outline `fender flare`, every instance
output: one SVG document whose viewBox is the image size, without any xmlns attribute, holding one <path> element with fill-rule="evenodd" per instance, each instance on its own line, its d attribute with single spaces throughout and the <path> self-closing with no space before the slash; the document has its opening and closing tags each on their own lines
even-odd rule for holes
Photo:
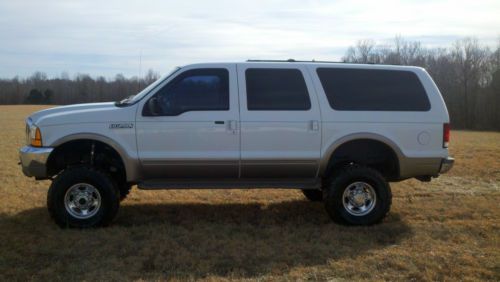
<svg viewBox="0 0 500 282">
<path fill-rule="evenodd" d="M 135 182 L 139 179 L 140 173 L 140 163 L 138 160 L 137 156 L 130 156 L 124 148 L 119 143 L 108 137 L 100 134 L 94 133 L 78 133 L 74 134 L 67 135 L 58 139 L 50 145 L 55 148 L 68 142 L 80 140 L 84 139 L 87 140 L 92 140 L 104 143 L 114 149 L 119 155 L 124 165 L 127 182 Z"/>
<path fill-rule="evenodd" d="M 390 147 L 395 154 L 398 161 L 398 170 L 400 170 L 401 162 L 404 160 L 405 156 L 399 147 L 395 142 L 390 139 L 386 137 L 376 133 L 366 132 L 360 132 L 346 135 L 338 139 L 329 146 L 322 154 L 322 158 L 320 162 L 319 173 L 320 177 L 321 176 L 325 175 L 327 169 L 331 158 L 337 148 L 346 143 L 352 141 L 361 139 L 365 139 L 377 141 L 382 143 Z"/>
</svg>

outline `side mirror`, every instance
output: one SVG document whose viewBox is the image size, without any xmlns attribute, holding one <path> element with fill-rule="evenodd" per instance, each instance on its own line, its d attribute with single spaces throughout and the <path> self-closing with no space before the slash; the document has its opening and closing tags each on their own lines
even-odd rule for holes
<svg viewBox="0 0 500 282">
<path fill-rule="evenodd" d="M 160 111 L 158 106 L 158 102 L 156 97 L 152 97 L 154 98 L 149 99 L 147 103 L 148 109 L 151 116 L 156 116 L 160 114 Z"/>
</svg>

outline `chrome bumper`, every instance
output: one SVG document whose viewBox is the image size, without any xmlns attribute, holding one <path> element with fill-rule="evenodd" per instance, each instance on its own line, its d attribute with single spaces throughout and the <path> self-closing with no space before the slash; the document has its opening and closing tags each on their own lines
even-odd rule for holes
<svg viewBox="0 0 500 282">
<path fill-rule="evenodd" d="M 446 157 L 448 158 L 442 159 L 440 169 L 440 173 L 445 173 L 447 172 L 453 167 L 454 163 L 454 158 L 450 157 Z"/>
<path fill-rule="evenodd" d="M 19 150 L 20 162 L 24 174 L 29 177 L 43 178 L 47 177 L 47 171 L 46 164 L 49 156 L 53 149 L 54 148 L 46 147 L 36 148 L 38 147 L 25 146 Z"/>
</svg>

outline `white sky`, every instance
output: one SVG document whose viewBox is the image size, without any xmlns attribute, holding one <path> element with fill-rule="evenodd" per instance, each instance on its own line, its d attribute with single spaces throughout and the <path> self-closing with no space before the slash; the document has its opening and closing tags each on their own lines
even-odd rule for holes
<svg viewBox="0 0 500 282">
<path fill-rule="evenodd" d="M 495 46 L 500 38 L 500 1 L 446 1 L 436 0 L 392 1 L 323 1 L 319 0 L 259 1 L 193 1 L 107 1 L 62 1 L 44 0 L 38 1 L 0 0 L 0 77 L 27 76 L 38 70 L 45 72 L 51 77 L 58 76 L 64 71 L 70 74 L 87 73 L 93 76 L 102 75 L 109 78 L 119 73 L 129 76 L 144 74 L 149 67 L 163 74 L 175 66 L 198 62 L 229 61 L 242 61 L 250 58 L 267 59 L 339 60 L 347 48 L 358 40 L 370 38 L 382 43 L 400 35 L 409 40 L 419 40 L 426 46 L 448 46 L 457 39 L 466 36 L 475 36 L 484 44 Z M 142 69 L 138 62 L 142 52 Z"/>
</svg>

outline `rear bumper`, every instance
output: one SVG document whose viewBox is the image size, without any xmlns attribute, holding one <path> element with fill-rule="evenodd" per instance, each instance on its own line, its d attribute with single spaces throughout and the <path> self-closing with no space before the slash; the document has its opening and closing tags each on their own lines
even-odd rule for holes
<svg viewBox="0 0 500 282">
<path fill-rule="evenodd" d="M 403 180 L 411 178 L 426 179 L 427 182 L 433 177 L 437 177 L 441 174 L 448 172 L 452 168 L 455 160 L 451 157 L 431 157 L 429 158 L 404 158 L 400 159 L 400 178 L 397 180 Z"/>
<path fill-rule="evenodd" d="M 47 178 L 47 168 L 46 164 L 50 154 L 53 150 L 53 148 L 47 147 L 41 147 L 41 148 L 29 146 L 25 146 L 19 150 L 20 164 L 22 166 L 22 170 L 25 175 L 29 177 L 43 178 Z"/>
<path fill-rule="evenodd" d="M 445 173 L 447 172 L 453 167 L 454 163 L 454 158 L 450 157 L 448 157 L 443 159 L 442 159 L 439 173 Z"/>
</svg>

